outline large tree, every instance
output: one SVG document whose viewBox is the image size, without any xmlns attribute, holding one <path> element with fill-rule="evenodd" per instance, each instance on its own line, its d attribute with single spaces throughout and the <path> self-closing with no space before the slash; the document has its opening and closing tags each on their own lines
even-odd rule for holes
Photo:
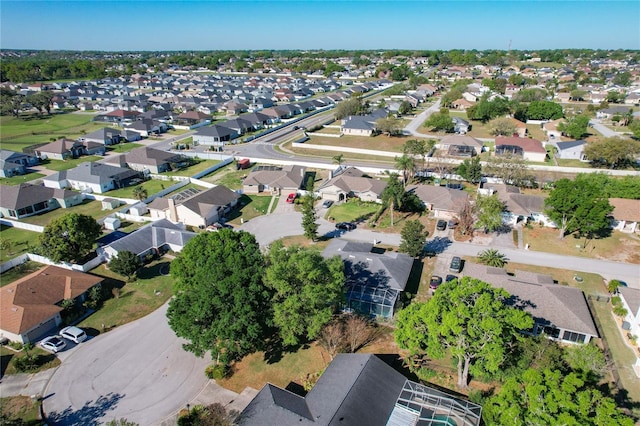
<svg viewBox="0 0 640 426">
<path fill-rule="evenodd" d="M 95 242 L 101 233 L 101 227 L 92 216 L 75 213 L 68 213 L 54 220 L 45 227 L 44 231 L 40 236 L 40 241 L 42 253 L 54 262 L 72 262 L 80 260 L 92 250 Z"/>
<path fill-rule="evenodd" d="M 610 225 L 608 217 L 613 210 L 606 196 L 602 187 L 593 185 L 588 176 L 579 174 L 574 181 L 564 178 L 555 182 L 555 187 L 545 201 L 546 214 L 559 227 L 559 235 L 561 239 L 570 234 L 577 232 L 579 236 L 590 237 L 602 230 L 608 229 Z"/>
<path fill-rule="evenodd" d="M 339 257 L 324 259 L 318 250 L 296 246 L 286 247 L 279 241 L 271 245 L 268 256 L 268 264 L 264 280 L 266 285 L 274 294 L 271 302 L 274 313 L 273 321 L 285 345 L 295 345 L 316 338 L 322 329 L 332 318 L 333 314 L 343 300 L 345 279 L 343 263 Z"/>
<path fill-rule="evenodd" d="M 475 184 L 480 182 L 482 178 L 482 167 L 479 156 L 476 156 L 470 159 L 466 159 L 459 165 L 457 170 L 457 174 L 467 181 Z"/>
<path fill-rule="evenodd" d="M 477 220 L 476 225 L 479 227 L 492 232 L 500 228 L 502 224 L 502 213 L 504 210 L 504 204 L 495 194 L 490 196 L 478 196 L 476 202 Z"/>
<path fill-rule="evenodd" d="M 503 116 L 509 113 L 511 109 L 511 103 L 506 99 L 501 97 L 497 97 L 492 100 L 489 99 L 489 94 L 484 94 L 476 104 L 467 109 L 467 116 L 471 119 L 486 122 L 497 117 Z"/>
<path fill-rule="evenodd" d="M 534 179 L 525 160 L 520 156 L 509 154 L 506 155 L 494 156 L 489 157 L 484 168 L 485 174 L 494 176 L 502 179 L 505 183 L 521 187 L 532 185 Z"/>
<path fill-rule="evenodd" d="M 586 146 L 584 150 L 585 154 L 592 164 L 605 166 L 613 169 L 627 166 L 632 163 L 636 155 L 640 154 L 640 141 L 631 139 L 622 139 L 618 137 L 612 137 L 610 138 L 605 138 L 590 142 Z"/>
<path fill-rule="evenodd" d="M 496 288 L 485 282 L 468 277 L 463 277 L 457 281 L 443 284 L 429 301 L 422 303 L 414 303 L 399 313 L 395 338 L 400 347 L 407 349 L 413 354 L 424 354 L 436 358 L 443 358 L 448 351 L 457 363 L 458 379 L 457 386 L 465 389 L 468 385 L 469 372 L 475 370 L 496 373 L 504 361 L 510 344 L 519 337 L 519 331 L 529 329 L 534 325 L 530 315 L 524 311 L 507 305 L 506 301 L 510 296 L 505 290 Z"/>
<path fill-rule="evenodd" d="M 302 225 L 305 237 L 313 241 L 317 240 L 319 224 L 316 221 L 318 217 L 314 207 L 315 199 L 313 176 L 308 178 L 306 186 L 307 193 L 302 198 Z"/>
<path fill-rule="evenodd" d="M 408 180 L 412 177 L 415 170 L 415 160 L 413 157 L 406 154 L 404 154 L 400 157 L 394 157 L 395 165 L 398 169 L 402 171 L 402 175 L 403 185 L 406 187 Z"/>
<path fill-rule="evenodd" d="M 135 276 L 137 272 L 142 265 L 140 258 L 135 254 L 129 251 L 120 251 L 117 256 L 110 261 L 108 265 L 110 270 L 116 273 L 127 277 L 128 280 Z"/>
<path fill-rule="evenodd" d="M 375 123 L 377 128 L 380 132 L 388 134 L 390 136 L 396 136 L 401 135 L 403 126 L 403 124 L 401 120 L 397 118 L 391 117 L 384 117 L 379 119 Z"/>
<path fill-rule="evenodd" d="M 419 156 L 422 160 L 422 169 L 424 169 L 425 158 L 428 153 L 427 143 L 423 140 L 412 139 L 405 142 L 403 146 L 403 153 L 410 155 L 414 157 Z M 432 149 L 432 147 L 428 150 Z"/>
<path fill-rule="evenodd" d="M 438 112 L 432 114 L 424 123 L 424 127 L 425 127 L 431 130 L 439 131 L 443 131 L 451 134 L 454 130 L 455 126 L 449 115 L 450 114 Z"/>
<path fill-rule="evenodd" d="M 417 220 L 410 220 L 406 222 L 401 231 L 401 242 L 399 248 L 399 252 L 404 252 L 413 257 L 415 257 L 422 253 L 428 233 L 422 223 Z"/>
<path fill-rule="evenodd" d="M 598 390 L 588 387 L 574 372 L 567 374 L 559 370 L 544 369 L 538 370 L 532 368 L 525 371 L 521 376 L 510 378 L 501 388 L 499 392 L 483 404 L 483 419 L 488 424 L 521 426 L 530 425 L 589 425 L 632 426 L 634 421 L 622 413 L 613 399 L 604 395 Z"/>
<path fill-rule="evenodd" d="M 343 119 L 349 116 L 358 115 L 363 113 L 365 109 L 361 99 L 359 97 L 355 97 L 343 101 L 337 104 L 334 110 L 336 119 L 339 120 Z"/>
<path fill-rule="evenodd" d="M 236 232 L 229 229 L 222 229 L 217 232 L 201 233 L 189 241 L 171 265 L 171 274 L 174 279 L 175 296 L 170 302 L 167 314 L 169 324 L 178 336 L 189 340 L 183 347 L 201 357 L 209 349 L 213 359 L 222 364 L 238 359 L 260 347 L 264 339 L 264 332 L 271 319 L 270 290 L 262 282 L 265 261 L 253 234 L 242 231 Z"/>
<path fill-rule="evenodd" d="M 558 124 L 558 128 L 561 132 L 575 139 L 579 139 L 587 134 L 587 129 L 590 118 L 586 115 L 580 114 Z"/>
<path fill-rule="evenodd" d="M 563 117 L 563 109 L 561 105 L 557 103 L 550 101 L 544 100 L 542 101 L 534 101 L 529 104 L 526 111 L 526 119 L 531 120 L 553 120 L 558 119 Z"/>
<path fill-rule="evenodd" d="M 514 122 L 511 118 L 507 117 L 498 117 L 488 122 L 488 128 L 491 135 L 496 136 L 512 136 L 517 130 Z"/>
<path fill-rule="evenodd" d="M 390 211 L 391 225 L 393 228 L 393 210 L 402 208 L 405 195 L 405 190 L 402 181 L 400 181 L 397 173 L 390 173 L 389 179 L 387 185 L 383 191 L 381 197 L 383 204 L 382 208 L 388 208 Z"/>
</svg>

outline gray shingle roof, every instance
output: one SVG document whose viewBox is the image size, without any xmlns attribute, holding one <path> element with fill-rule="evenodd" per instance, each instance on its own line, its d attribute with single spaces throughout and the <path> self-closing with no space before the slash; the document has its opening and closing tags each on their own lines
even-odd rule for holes
<svg viewBox="0 0 640 426">
<path fill-rule="evenodd" d="M 80 164 L 74 168 L 56 173 L 42 179 L 46 180 L 58 182 L 62 180 L 71 180 L 97 184 L 101 184 L 108 183 L 114 180 L 119 181 L 138 176 L 140 173 L 126 168 L 94 162 L 86 162 Z"/>
<path fill-rule="evenodd" d="M 627 287 L 619 287 L 619 291 L 629 306 L 632 312 L 629 312 L 635 316 L 639 312 L 640 308 L 640 289 L 638 289 Z"/>
<path fill-rule="evenodd" d="M 196 233 L 183 230 L 180 226 L 176 225 L 165 219 L 162 219 L 151 223 L 108 245 L 118 252 L 123 251 L 129 251 L 138 255 L 143 253 L 152 248 L 159 248 L 166 244 L 183 246 L 192 238 L 196 236 Z"/>
<path fill-rule="evenodd" d="M 40 202 L 48 201 L 53 198 L 62 199 L 68 199 L 79 195 L 76 192 L 63 189 L 48 188 L 41 185 L 35 185 L 24 183 L 23 184 L 11 186 L 0 185 L 0 206 L 4 208 L 15 210 L 30 206 Z"/>
</svg>

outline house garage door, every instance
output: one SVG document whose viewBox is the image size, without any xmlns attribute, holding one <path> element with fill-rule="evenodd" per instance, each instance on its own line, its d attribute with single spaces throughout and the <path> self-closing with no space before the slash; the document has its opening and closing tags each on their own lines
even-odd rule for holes
<svg viewBox="0 0 640 426">
<path fill-rule="evenodd" d="M 26 334 L 27 341 L 32 343 L 36 341 L 44 336 L 48 333 L 56 328 L 56 323 L 55 318 L 51 318 L 51 319 L 47 321 L 38 327 L 31 331 Z"/>
</svg>

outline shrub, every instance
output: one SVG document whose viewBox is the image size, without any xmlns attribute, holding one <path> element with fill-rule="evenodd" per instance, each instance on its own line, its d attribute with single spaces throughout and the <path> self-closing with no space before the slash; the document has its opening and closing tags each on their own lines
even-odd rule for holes
<svg viewBox="0 0 640 426">
<path fill-rule="evenodd" d="M 226 377 L 229 373 L 229 369 L 227 365 L 219 364 L 212 364 L 205 369 L 205 374 L 207 378 L 215 380 L 219 380 Z"/>
</svg>

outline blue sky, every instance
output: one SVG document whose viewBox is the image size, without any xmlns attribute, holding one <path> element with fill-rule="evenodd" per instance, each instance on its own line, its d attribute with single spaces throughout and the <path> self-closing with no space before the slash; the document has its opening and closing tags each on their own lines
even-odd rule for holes
<svg viewBox="0 0 640 426">
<path fill-rule="evenodd" d="M 215 50 L 240 49 L 507 49 L 511 40 L 511 49 L 544 49 L 565 48 L 640 49 L 640 2 L 636 0 L 620 1 L 426 1 L 109 1 L 14 1 L 0 0 L 0 48 L 92 50 Z"/>
</svg>

